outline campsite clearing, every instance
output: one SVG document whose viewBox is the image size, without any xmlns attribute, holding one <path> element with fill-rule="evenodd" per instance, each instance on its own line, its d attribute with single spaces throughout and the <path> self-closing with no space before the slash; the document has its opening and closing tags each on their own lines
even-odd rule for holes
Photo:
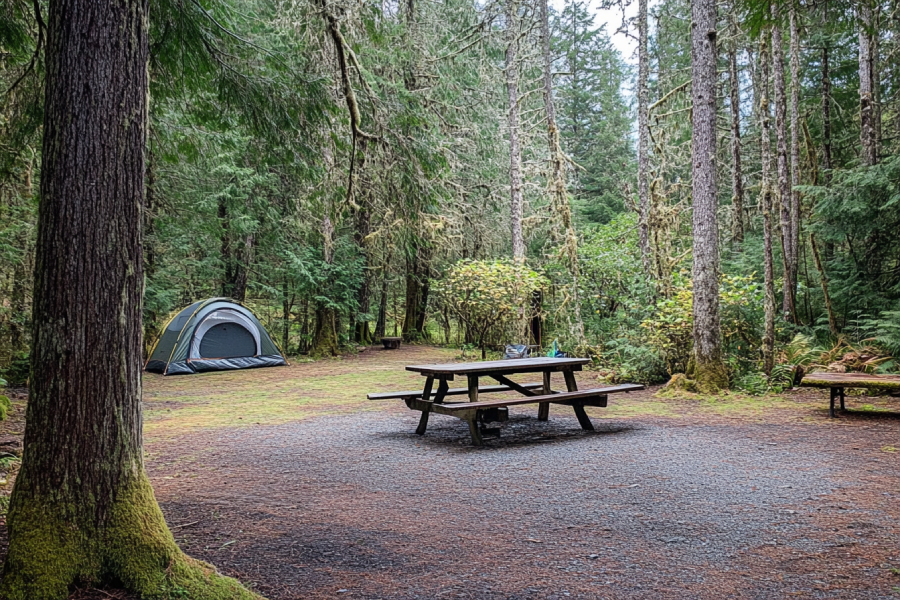
<svg viewBox="0 0 900 600">
<path fill-rule="evenodd" d="M 610 397 L 607 409 L 586 408 L 597 430 L 582 431 L 570 407 L 552 406 L 548 423 L 536 420 L 534 406 L 511 407 L 506 434 L 474 449 L 465 422 L 433 414 L 426 437 L 413 434 L 419 416 L 400 402 L 389 406 L 365 400 L 366 392 L 419 388 L 422 376 L 404 371 L 405 365 L 448 362 L 454 352 L 406 345 L 397 351 L 369 350 L 356 357 L 279 368 L 199 374 L 187 377 L 145 376 L 147 463 L 157 496 L 177 540 L 186 551 L 251 584 L 271 600 L 334 598 L 535 598 L 890 598 L 897 584 L 898 552 L 900 411 L 897 400 L 866 398 L 867 409 L 847 411 L 845 419 L 828 419 L 825 390 L 808 390 L 761 399 L 731 394 L 715 398 L 660 399 L 651 390 Z M 580 388 L 597 386 L 593 373 L 577 373 Z M 77 598 L 109 598 L 97 592 Z"/>
</svg>

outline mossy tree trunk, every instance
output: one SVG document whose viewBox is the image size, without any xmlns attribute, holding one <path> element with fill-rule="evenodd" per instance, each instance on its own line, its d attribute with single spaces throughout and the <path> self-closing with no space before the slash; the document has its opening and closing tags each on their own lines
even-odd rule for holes
<svg viewBox="0 0 900 600">
<path fill-rule="evenodd" d="M 716 6 L 714 0 L 694 0 L 692 4 L 691 47 L 693 113 L 692 118 L 692 149 L 693 243 L 693 350 L 690 375 L 703 391 L 715 391 L 728 386 L 727 373 L 722 356 L 719 308 L 719 264 L 717 210 L 716 153 L 716 82 L 717 78 L 716 21 Z"/>
<path fill-rule="evenodd" d="M 182 589 L 192 600 L 256 598 L 234 581 L 217 575 L 213 568 L 182 555 L 168 529 L 153 494 L 142 461 L 141 372 L 143 263 L 141 226 L 144 198 L 148 79 L 148 5 L 146 0 L 53 0 L 49 3 L 43 155 L 33 310 L 32 384 L 28 406 L 23 462 L 11 500 L 8 518 L 9 544 L 0 596 L 8 600 L 65 600 L 73 584 L 109 584 L 124 587 L 143 597 L 162 597 Z"/>
</svg>

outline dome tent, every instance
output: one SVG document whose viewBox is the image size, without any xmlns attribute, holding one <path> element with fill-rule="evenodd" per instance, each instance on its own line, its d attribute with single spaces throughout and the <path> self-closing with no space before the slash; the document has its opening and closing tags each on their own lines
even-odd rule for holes
<svg viewBox="0 0 900 600">
<path fill-rule="evenodd" d="M 273 366 L 287 365 L 283 355 L 260 322 L 250 310 L 229 298 L 213 298 L 194 303 L 182 310 L 168 322 L 158 339 L 145 366 L 145 370 L 166 375 Z"/>
</svg>

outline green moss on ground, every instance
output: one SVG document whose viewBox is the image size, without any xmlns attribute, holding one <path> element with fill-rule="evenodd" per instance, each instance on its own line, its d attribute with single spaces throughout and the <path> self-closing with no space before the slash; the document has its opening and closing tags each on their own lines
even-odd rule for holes
<svg viewBox="0 0 900 600">
<path fill-rule="evenodd" d="M 0 421 L 4 421 L 7 417 L 9 412 L 12 408 L 10 399 L 4 395 L 0 395 Z"/>
<path fill-rule="evenodd" d="M 110 585 L 123 588 L 146 599 L 167 600 L 177 598 L 196 600 L 262 600 L 260 596 L 248 590 L 235 580 L 221 575 L 212 566 L 184 555 L 178 547 L 164 520 L 146 475 L 141 474 L 131 486 L 119 494 L 111 509 L 105 526 L 97 529 L 88 518 L 77 522 L 63 516 L 66 507 L 53 502 L 43 502 L 29 498 L 21 501 L 14 497 L 9 519 L 10 543 L 0 595 L 4 600 L 66 600 L 73 585 Z"/>
</svg>

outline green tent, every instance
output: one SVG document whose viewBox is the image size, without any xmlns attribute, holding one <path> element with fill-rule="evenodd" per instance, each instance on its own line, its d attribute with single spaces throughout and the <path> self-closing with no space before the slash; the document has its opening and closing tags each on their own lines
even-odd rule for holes
<svg viewBox="0 0 900 600">
<path fill-rule="evenodd" d="M 145 370 L 166 375 L 286 365 L 285 358 L 260 322 L 250 310 L 236 302 L 226 298 L 213 298 L 194 303 L 181 311 L 168 322 L 158 339 L 145 366 Z"/>
</svg>

